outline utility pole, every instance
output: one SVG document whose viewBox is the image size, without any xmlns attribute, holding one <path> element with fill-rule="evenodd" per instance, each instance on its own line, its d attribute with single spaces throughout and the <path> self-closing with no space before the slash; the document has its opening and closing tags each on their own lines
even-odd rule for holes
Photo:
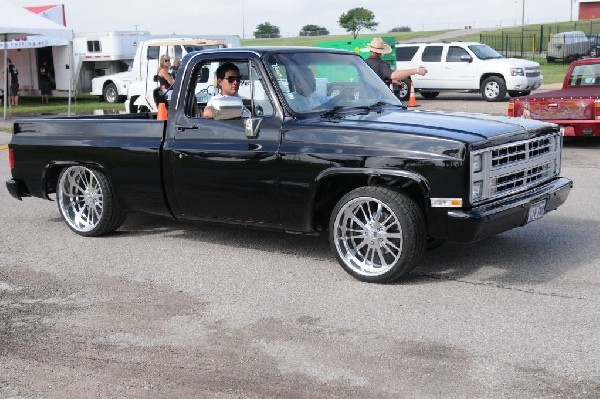
<svg viewBox="0 0 600 399">
<path fill-rule="evenodd" d="M 525 25 L 525 0 L 522 0 L 522 25 Z"/>
</svg>

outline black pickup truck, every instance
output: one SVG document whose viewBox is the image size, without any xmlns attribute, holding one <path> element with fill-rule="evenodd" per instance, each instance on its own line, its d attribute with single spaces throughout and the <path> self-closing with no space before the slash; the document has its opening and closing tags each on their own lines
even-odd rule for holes
<svg viewBox="0 0 600 399">
<path fill-rule="evenodd" d="M 155 113 L 124 114 L 120 116 L 55 118 L 15 121 L 9 151 L 12 178 L 5 185 L 16 199 L 30 196 L 57 200 L 59 212 L 70 229 L 83 236 L 99 236 L 119 229 L 128 212 L 143 212 L 181 219 L 223 222 L 311 234 L 328 232 L 332 249 L 343 268 L 357 279 L 369 282 L 391 282 L 416 267 L 427 245 L 445 241 L 469 243 L 530 223 L 564 203 L 572 187 L 572 181 L 560 176 L 562 137 L 558 126 L 533 120 L 477 114 L 458 114 L 407 109 L 357 54 L 340 50 L 296 47 L 251 47 L 200 51 L 187 55 L 178 74 L 168 109 L 168 120 L 157 120 Z M 224 62 L 236 63 L 241 73 L 239 97 L 218 98 L 218 82 L 213 71 Z M 212 95 L 214 120 L 197 116 Z M 301 86 L 309 84 L 311 96 Z"/>
</svg>

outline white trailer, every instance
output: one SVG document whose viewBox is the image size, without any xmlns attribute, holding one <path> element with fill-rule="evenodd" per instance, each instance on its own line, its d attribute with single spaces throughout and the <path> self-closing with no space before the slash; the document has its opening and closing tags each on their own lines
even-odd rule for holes
<svg viewBox="0 0 600 399">
<path fill-rule="evenodd" d="M 149 31 L 106 31 L 108 32 L 76 33 L 73 42 L 74 81 L 78 92 L 90 92 L 92 87 L 92 79 L 99 76 L 109 75 L 129 70 L 132 66 L 139 42 L 151 38 Z"/>
</svg>

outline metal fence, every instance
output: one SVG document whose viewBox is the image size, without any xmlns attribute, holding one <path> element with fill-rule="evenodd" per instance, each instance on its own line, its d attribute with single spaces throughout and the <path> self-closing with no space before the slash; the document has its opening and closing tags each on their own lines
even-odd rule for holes
<svg viewBox="0 0 600 399">
<path fill-rule="evenodd" d="M 548 45 L 552 37 L 557 33 L 573 31 L 582 31 L 587 35 L 594 35 L 600 33 L 600 20 L 591 20 L 587 21 L 575 21 L 571 24 L 552 24 L 540 25 L 538 29 L 524 29 L 520 32 L 505 32 L 503 31 L 499 34 L 480 34 L 480 42 L 488 45 L 506 57 L 511 57 L 524 58 L 539 62 L 542 60 L 547 60 L 548 52 Z M 572 61 L 571 58 L 555 60 L 564 63 Z"/>
</svg>

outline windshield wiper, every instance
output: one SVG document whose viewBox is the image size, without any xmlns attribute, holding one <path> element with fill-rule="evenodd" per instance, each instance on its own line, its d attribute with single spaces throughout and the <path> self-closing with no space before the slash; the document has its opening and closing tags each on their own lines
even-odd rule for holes
<svg viewBox="0 0 600 399">
<path fill-rule="evenodd" d="M 338 112 L 340 110 L 345 107 L 341 106 L 336 106 L 331 109 L 323 112 L 319 115 L 322 117 L 330 117 L 335 116 Z"/>
</svg>

